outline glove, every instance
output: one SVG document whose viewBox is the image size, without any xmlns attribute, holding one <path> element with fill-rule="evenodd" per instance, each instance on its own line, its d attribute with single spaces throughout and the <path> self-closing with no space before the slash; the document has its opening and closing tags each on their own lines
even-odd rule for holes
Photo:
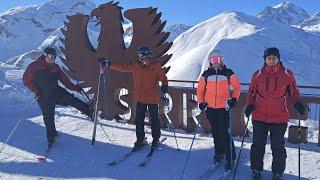
<svg viewBox="0 0 320 180">
<path fill-rule="evenodd" d="M 161 88 L 162 93 L 164 94 L 168 93 L 168 85 L 162 85 Z"/>
<path fill-rule="evenodd" d="M 304 115 L 305 113 L 305 107 L 301 101 L 296 102 L 294 105 L 294 107 L 296 110 L 296 112 L 297 110 L 300 115 Z"/>
<path fill-rule="evenodd" d="M 207 105 L 207 103 L 200 103 L 199 105 L 199 109 L 202 111 L 204 111 L 206 109 Z"/>
<path fill-rule="evenodd" d="M 75 85 L 75 91 L 79 93 L 83 90 L 82 87 L 78 86 L 80 85 Z"/>
<path fill-rule="evenodd" d="M 237 99 L 235 98 L 230 98 L 232 99 L 228 99 L 227 104 L 228 102 L 229 107 L 232 108 L 236 105 L 237 101 Z"/>
<path fill-rule="evenodd" d="M 245 116 L 248 118 L 252 113 L 255 108 L 256 107 L 252 104 L 251 104 L 247 105 L 247 106 L 245 110 Z"/>
<path fill-rule="evenodd" d="M 164 96 L 165 97 L 161 97 L 161 101 L 162 99 L 166 105 L 169 104 L 169 99 Z"/>
<path fill-rule="evenodd" d="M 35 98 L 35 100 L 39 100 L 40 98 L 40 93 L 38 92 L 36 93 L 35 94 L 34 100 Z"/>
<path fill-rule="evenodd" d="M 103 68 L 108 67 L 111 65 L 111 62 L 108 60 L 104 58 L 99 58 L 99 60 L 98 60 L 100 64 Z"/>
</svg>

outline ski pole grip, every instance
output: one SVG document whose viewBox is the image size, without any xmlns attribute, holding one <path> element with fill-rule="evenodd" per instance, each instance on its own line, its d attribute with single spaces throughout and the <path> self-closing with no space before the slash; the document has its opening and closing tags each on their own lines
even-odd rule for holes
<svg viewBox="0 0 320 180">
<path fill-rule="evenodd" d="M 100 75 L 103 75 L 105 72 L 106 68 L 110 62 L 106 59 L 104 58 L 100 58 L 98 59 L 99 65 Z"/>
</svg>

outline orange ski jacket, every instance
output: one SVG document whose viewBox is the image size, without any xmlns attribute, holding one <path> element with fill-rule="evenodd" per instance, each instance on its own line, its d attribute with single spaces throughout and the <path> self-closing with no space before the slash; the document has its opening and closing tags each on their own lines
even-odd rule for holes
<svg viewBox="0 0 320 180">
<path fill-rule="evenodd" d="M 210 68 L 203 73 L 199 81 L 197 89 L 197 97 L 198 103 L 207 103 L 208 107 L 217 109 L 220 108 L 226 108 L 227 106 L 227 102 L 229 98 L 235 98 L 238 100 L 241 90 L 241 85 L 239 80 L 232 70 L 227 68 L 225 66 L 220 70 L 215 71 L 217 70 Z M 233 89 L 232 97 L 230 97 L 230 90 L 229 85 L 231 85 Z"/>
<path fill-rule="evenodd" d="M 127 64 L 112 64 L 108 67 L 110 68 L 121 72 L 132 72 L 133 74 L 133 93 L 136 100 L 142 103 L 147 104 L 158 104 L 159 102 L 159 90 L 158 83 L 160 80 L 163 84 L 168 85 L 168 81 L 164 70 L 161 66 L 156 60 L 152 60 L 148 65 L 144 65 L 143 63 L 138 62 Z"/>
</svg>

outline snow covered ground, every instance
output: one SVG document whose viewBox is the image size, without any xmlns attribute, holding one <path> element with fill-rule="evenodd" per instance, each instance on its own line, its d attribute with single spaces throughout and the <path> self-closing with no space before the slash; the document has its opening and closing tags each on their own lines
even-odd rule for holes
<svg viewBox="0 0 320 180">
<path fill-rule="evenodd" d="M 0 134 L 1 148 L 9 134 L 20 119 L 21 123 L 16 130 L 5 149 L 0 154 L 0 179 L 67 179 L 71 178 L 92 179 L 180 179 L 184 164 L 193 136 L 180 129 L 177 133 L 178 140 L 181 151 L 175 150 L 175 141 L 173 137 L 173 133 L 167 130 L 162 130 L 162 136 L 168 138 L 164 143 L 163 148 L 157 152 L 148 166 L 143 168 L 137 166 L 147 153 L 147 149 L 142 151 L 115 167 L 108 167 L 107 163 L 129 151 L 135 140 L 135 125 L 123 124 L 112 121 L 101 120 L 101 124 L 113 141 L 111 143 L 98 125 L 96 144 L 91 147 L 91 140 L 93 125 L 86 117 L 72 107 L 56 107 L 56 126 L 59 133 L 59 138 L 50 153 L 47 162 L 38 163 L 36 156 L 42 153 L 46 147 L 45 131 L 40 109 L 33 100 L 33 96 L 23 86 L 21 80 L 23 71 L 13 67 L 0 65 L 0 115 L 1 119 Z M 197 179 L 211 165 L 213 154 L 213 147 L 211 135 L 199 132 L 196 137 L 193 150 L 191 154 L 184 179 Z M 309 144 L 302 144 L 301 158 L 302 176 L 307 179 L 320 179 L 320 148 L 316 144 L 318 137 L 318 122 L 310 121 L 305 124 L 309 127 Z M 288 155 L 285 179 L 297 179 L 298 171 L 298 152 L 297 145 L 286 143 Z M 249 152 L 252 138 L 247 138 L 242 153 L 237 179 L 250 179 Z M 271 162 L 272 156 L 269 143 L 266 150 L 263 179 L 270 179 L 272 175 L 271 170 Z M 216 180 L 224 170 L 220 168 L 211 178 Z M 241 137 L 235 137 L 235 142 L 238 152 L 241 141 Z M 149 126 L 146 130 L 149 141 L 152 140 Z"/>
<path fill-rule="evenodd" d="M 59 179 L 76 178 L 87 179 L 91 178 L 104 179 L 180 179 L 181 172 L 192 140 L 192 134 L 186 134 L 183 130 L 177 133 L 178 140 L 181 151 L 175 150 L 175 142 L 172 131 L 162 130 L 162 137 L 168 137 L 161 149 L 157 152 L 149 165 L 143 168 L 137 166 L 147 153 L 147 149 L 142 151 L 115 167 L 108 167 L 106 163 L 115 159 L 121 155 L 129 151 L 135 139 L 135 126 L 127 124 L 122 124 L 112 121 L 101 121 L 102 125 L 113 142 L 110 142 L 100 127 L 98 127 L 96 144 L 91 147 L 91 139 L 93 123 L 87 120 L 87 118 L 76 110 L 70 107 L 66 108 L 58 107 L 56 115 L 56 124 L 59 136 L 57 141 L 49 155 L 47 162 L 38 163 L 35 157 L 42 153 L 46 146 L 45 133 L 39 107 L 34 103 L 27 111 L 23 111 L 30 102 L 23 104 L 9 104 L 5 105 L 1 104 L 1 112 L 0 141 L 4 142 L 7 136 L 18 120 L 23 120 L 6 147 L 0 154 L 0 179 Z M 211 135 L 199 133 L 196 138 L 184 179 L 199 179 L 199 177 L 211 163 L 213 155 L 213 148 Z M 307 179 L 320 179 L 320 147 L 316 146 L 316 142 L 310 142 L 307 144 L 302 144 L 301 158 L 302 176 Z M 298 171 L 298 154 L 297 145 L 291 144 L 287 142 L 286 145 L 288 155 L 287 162 L 287 167 L 285 173 L 285 179 L 297 179 Z M 241 156 L 241 160 L 236 179 L 250 179 L 249 154 L 251 142 L 251 138 L 247 138 Z M 269 143 L 266 149 L 263 179 L 270 179 L 272 175 L 271 170 L 271 162 L 272 156 Z M 222 167 L 211 177 L 216 180 L 223 171 Z M 242 140 L 236 136 L 235 142 L 238 152 Z M 147 136 L 150 142 L 151 140 L 150 128 L 146 128 Z"/>
<path fill-rule="evenodd" d="M 113 121 L 101 121 L 102 125 L 113 141 L 109 141 L 99 126 L 98 128 L 96 145 L 90 146 L 93 124 L 83 115 L 73 108 L 58 107 L 56 113 L 56 124 L 59 135 L 59 139 L 50 153 L 47 162 L 40 163 L 36 161 L 36 156 L 42 153 L 46 147 L 45 131 L 40 110 L 33 100 L 33 95 L 23 86 L 21 81 L 24 70 L 16 67 L 0 63 L 0 119 L 1 123 L 0 130 L 0 149 L 17 122 L 21 119 L 21 124 L 16 130 L 5 149 L 0 154 L 0 179 L 98 179 L 180 179 L 184 164 L 193 136 L 181 130 L 177 133 L 179 145 L 182 151 L 176 151 L 175 142 L 172 131 L 162 130 L 162 136 L 168 138 L 164 143 L 162 150 L 155 154 L 152 161 L 147 167 L 143 168 L 137 166 L 148 151 L 144 150 L 115 167 L 108 167 L 107 163 L 129 151 L 135 140 L 135 129 L 133 125 L 117 123 Z M 184 179 L 197 179 L 211 165 L 213 154 L 213 148 L 211 135 L 199 133 L 194 144 Z M 309 144 L 302 144 L 301 159 L 302 166 L 301 175 L 306 179 L 320 179 L 320 147 L 316 145 L 318 137 L 318 121 L 309 121 L 305 123 L 309 128 Z M 286 143 L 288 155 L 285 179 L 297 179 L 298 173 L 298 152 L 297 145 Z M 237 179 L 250 180 L 249 151 L 252 140 L 247 137 L 242 154 Z M 271 170 L 271 162 L 272 156 L 269 143 L 266 150 L 263 179 L 270 179 L 272 175 Z M 224 170 L 220 168 L 211 178 L 217 180 Z M 237 136 L 234 141 L 238 152 L 241 140 Z M 150 128 L 146 128 L 147 136 L 151 142 Z"/>
</svg>

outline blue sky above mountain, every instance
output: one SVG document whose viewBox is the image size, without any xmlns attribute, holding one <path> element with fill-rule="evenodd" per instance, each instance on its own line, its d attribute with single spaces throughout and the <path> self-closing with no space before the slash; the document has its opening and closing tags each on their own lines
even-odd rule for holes
<svg viewBox="0 0 320 180">
<path fill-rule="evenodd" d="M 211 0 L 192 1 L 178 0 L 170 1 L 172 0 L 119 0 L 121 6 L 125 9 L 138 7 L 142 7 L 153 6 L 158 8 L 163 14 L 164 19 L 168 20 L 169 25 L 175 24 L 179 24 L 194 25 L 212 17 L 223 12 L 228 11 L 237 11 L 245 13 L 251 15 L 256 15 L 260 13 L 266 6 L 274 6 L 283 2 L 283 0 L 259 0 L 258 2 L 255 0 L 238 1 L 230 0 L 217 1 Z M 0 5 L 0 13 L 1 13 L 11 8 L 19 6 L 31 5 L 44 3 L 48 1 L 40 0 L 1 0 Z M 291 0 L 292 3 L 305 10 L 309 15 L 313 15 L 319 12 L 320 2 L 315 0 L 311 1 L 295 0 Z M 96 4 L 102 4 L 108 1 L 102 0 L 92 0 L 90 1 Z"/>
</svg>

